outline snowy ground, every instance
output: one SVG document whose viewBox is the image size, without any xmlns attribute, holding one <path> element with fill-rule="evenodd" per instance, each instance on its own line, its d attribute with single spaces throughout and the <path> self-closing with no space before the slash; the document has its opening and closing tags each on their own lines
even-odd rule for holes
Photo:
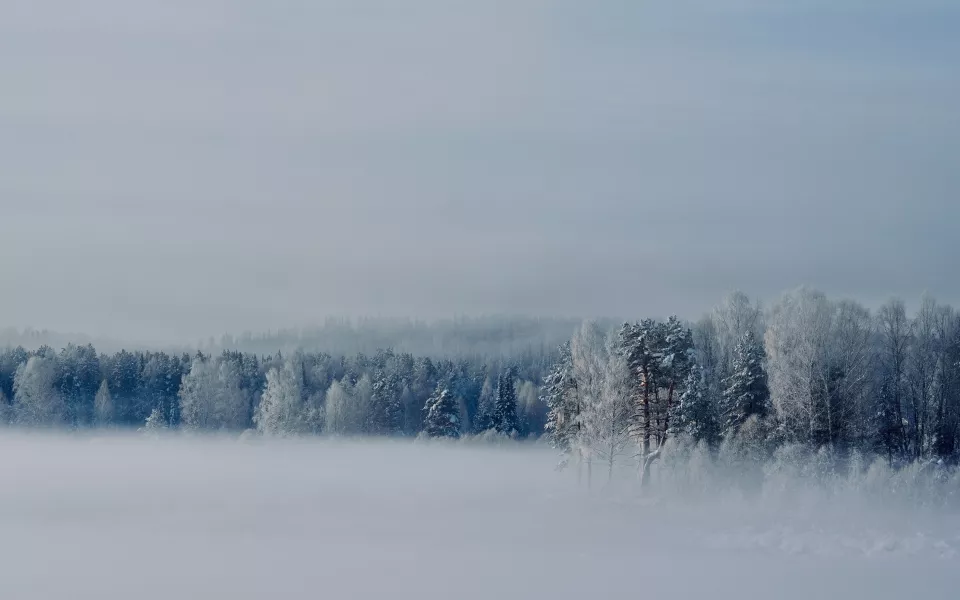
<svg viewBox="0 0 960 600">
<path fill-rule="evenodd" d="M 689 503 L 663 499 L 638 500 L 634 494 L 578 490 L 573 474 L 553 472 L 554 457 L 547 451 L 424 447 L 407 444 L 265 443 L 259 442 L 24 437 L 6 434 L 0 440 L 0 598 L 180 598 L 526 598 L 694 598 L 960 598 L 960 522 L 954 515 L 882 511 L 847 501 L 840 505 L 797 502 L 783 505 L 720 499 Z"/>
</svg>

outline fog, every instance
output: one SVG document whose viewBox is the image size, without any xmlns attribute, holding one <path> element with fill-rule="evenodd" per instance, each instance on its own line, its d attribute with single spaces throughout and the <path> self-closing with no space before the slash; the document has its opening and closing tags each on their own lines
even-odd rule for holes
<svg viewBox="0 0 960 600">
<path fill-rule="evenodd" d="M 960 13 L 955 2 L 928 0 L 758 2 L 739 0 L 667 2 L 509 0 L 488 2 L 340 0 L 263 2 L 206 0 L 2 0 L 0 27 L 0 163 L 0 255 L 2 324 L 145 342 L 184 343 L 229 332 L 308 326 L 331 314 L 439 317 L 501 313 L 588 317 L 675 313 L 692 319 L 733 288 L 767 300 L 802 283 L 872 303 L 892 293 L 914 298 L 926 288 L 947 303 L 960 300 L 954 268 L 958 178 Z"/>
<path fill-rule="evenodd" d="M 678 494 L 661 484 L 640 495 L 627 474 L 614 485 L 595 474 L 592 490 L 578 484 L 574 470 L 557 472 L 554 452 L 536 447 L 280 441 L 249 439 L 50 436 L 4 433 L 0 439 L 0 528 L 1 596 L 13 598 L 383 598 L 632 598 L 644 596 L 738 598 L 954 598 L 956 593 L 960 523 L 951 510 L 885 507 L 862 495 L 829 502 L 814 493 L 749 497 L 721 493 L 707 497 Z"/>
</svg>

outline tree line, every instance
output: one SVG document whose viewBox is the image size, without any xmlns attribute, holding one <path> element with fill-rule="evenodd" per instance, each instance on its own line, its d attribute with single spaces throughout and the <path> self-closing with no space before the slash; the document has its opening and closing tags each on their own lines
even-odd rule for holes
<svg viewBox="0 0 960 600">
<path fill-rule="evenodd" d="M 545 378 L 542 395 L 549 412 L 545 427 L 554 445 L 562 450 L 565 459 L 588 465 L 604 464 L 611 473 L 618 461 L 634 461 L 644 477 L 668 440 L 684 440 L 715 453 L 725 448 L 767 459 L 786 446 L 820 450 L 836 465 L 855 457 L 878 456 L 894 467 L 920 461 L 954 465 L 960 455 L 960 315 L 951 307 L 926 296 L 915 314 L 909 316 L 902 301 L 892 299 L 874 312 L 852 300 L 832 300 L 817 290 L 801 288 L 788 293 L 766 310 L 742 293 L 735 293 L 698 322 L 646 319 L 611 330 L 586 322 L 560 351 L 557 361 Z"/>
<path fill-rule="evenodd" d="M 766 457 L 790 445 L 825 451 L 839 462 L 855 454 L 881 457 L 891 466 L 930 460 L 954 465 L 960 455 L 960 313 L 927 297 L 912 316 L 901 301 L 891 300 L 874 312 L 852 300 L 834 300 L 815 290 L 800 287 L 766 308 L 737 292 L 700 320 L 645 319 L 615 327 L 607 323 L 586 323 L 554 351 L 531 345 L 513 354 L 434 357 L 390 350 L 352 354 L 294 351 L 261 354 L 226 349 L 216 354 L 133 351 L 99 355 L 92 345 L 69 345 L 58 352 L 46 345 L 30 352 L 20 346 L 0 351 L 0 422 L 28 427 L 68 427 L 175 428 L 210 431 L 258 431 L 267 435 L 339 435 L 455 437 L 491 431 L 507 436 L 536 438 L 545 435 L 570 460 L 589 466 L 634 463 L 645 475 L 670 440 L 687 440 L 715 453 L 724 448 Z"/>
<path fill-rule="evenodd" d="M 543 370 L 553 361 L 552 354 L 529 351 L 512 359 L 490 358 L 435 359 L 387 350 L 348 356 L 304 352 L 278 353 L 266 356 L 229 350 L 216 354 L 173 354 L 145 351 L 98 354 L 92 345 L 69 345 L 58 352 L 45 345 L 32 352 L 20 347 L 0 351 L 0 422 L 27 427 L 112 428 L 174 428 L 211 431 L 241 431 L 253 429 L 268 435 L 301 435 L 314 434 L 390 436 L 443 435 L 453 437 L 492 430 L 511 438 L 541 434 L 547 411 L 537 397 Z"/>
</svg>

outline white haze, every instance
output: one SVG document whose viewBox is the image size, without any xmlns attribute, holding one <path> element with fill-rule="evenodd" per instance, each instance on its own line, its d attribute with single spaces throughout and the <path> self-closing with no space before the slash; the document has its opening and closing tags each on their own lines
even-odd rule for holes
<svg viewBox="0 0 960 600">
<path fill-rule="evenodd" d="M 555 454 L 540 448 L 489 448 L 398 443 L 274 442 L 258 440 L 47 437 L 5 433 L 0 438 L 0 565 L 0 597 L 22 599 L 317 598 L 554 598 L 839 598 L 955 598 L 960 555 L 960 523 L 953 512 L 882 508 L 865 496 L 849 497 L 840 505 L 807 495 L 748 500 L 724 495 L 696 499 L 666 494 L 640 498 L 624 479 L 617 488 L 602 489 L 604 477 L 596 473 L 593 492 L 578 486 L 574 472 L 554 472 Z"/>
</svg>

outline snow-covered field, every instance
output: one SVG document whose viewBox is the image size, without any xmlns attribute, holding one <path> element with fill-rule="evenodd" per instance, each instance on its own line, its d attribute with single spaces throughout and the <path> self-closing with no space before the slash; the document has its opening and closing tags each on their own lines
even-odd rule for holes
<svg viewBox="0 0 960 600">
<path fill-rule="evenodd" d="M 953 514 L 880 509 L 854 499 L 826 503 L 815 499 L 779 502 L 723 498 L 689 501 L 652 496 L 641 499 L 628 488 L 583 490 L 572 473 L 555 473 L 550 451 L 430 446 L 408 444 L 113 438 L 49 438 L 4 434 L 0 444 L 0 598 L 148 599 L 225 598 L 609 598 L 944 598 L 960 598 L 960 521 Z"/>
</svg>

